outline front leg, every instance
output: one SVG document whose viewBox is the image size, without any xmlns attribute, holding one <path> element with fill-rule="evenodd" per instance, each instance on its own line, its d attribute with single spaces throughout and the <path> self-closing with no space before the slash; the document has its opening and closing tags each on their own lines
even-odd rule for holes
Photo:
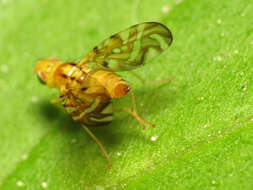
<svg viewBox="0 0 253 190">
<path fill-rule="evenodd" d="M 62 102 L 62 98 L 60 97 L 58 98 L 54 98 L 49 101 L 53 104 L 61 104 Z"/>
<path fill-rule="evenodd" d="M 65 101 L 65 97 L 64 94 L 59 94 L 61 95 L 57 98 L 54 98 L 50 100 L 50 103 L 56 105 L 58 107 L 62 108 L 62 106 L 63 106 Z"/>
</svg>

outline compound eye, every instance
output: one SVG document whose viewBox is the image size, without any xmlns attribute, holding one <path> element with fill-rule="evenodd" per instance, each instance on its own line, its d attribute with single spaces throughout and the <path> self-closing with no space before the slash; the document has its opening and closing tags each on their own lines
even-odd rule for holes
<svg viewBox="0 0 253 190">
<path fill-rule="evenodd" d="M 42 77 L 45 78 L 43 73 L 39 73 L 38 72 L 37 77 L 40 83 L 45 85 L 46 83 L 42 78 Z"/>
</svg>

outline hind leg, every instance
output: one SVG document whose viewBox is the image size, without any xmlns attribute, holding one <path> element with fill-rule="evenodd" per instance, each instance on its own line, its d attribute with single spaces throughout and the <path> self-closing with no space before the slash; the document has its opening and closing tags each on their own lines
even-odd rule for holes
<svg viewBox="0 0 253 190">
<path fill-rule="evenodd" d="M 146 129 L 146 125 L 148 125 L 154 128 L 155 126 L 155 124 L 153 124 L 140 117 L 137 112 L 135 97 L 133 92 L 131 91 L 130 90 L 132 100 L 133 110 L 132 112 L 129 108 L 124 108 L 117 110 L 113 110 L 116 112 L 126 112 L 133 116 L 135 118 L 137 118 L 135 119 L 139 122 L 143 129 L 144 130 Z"/>
</svg>

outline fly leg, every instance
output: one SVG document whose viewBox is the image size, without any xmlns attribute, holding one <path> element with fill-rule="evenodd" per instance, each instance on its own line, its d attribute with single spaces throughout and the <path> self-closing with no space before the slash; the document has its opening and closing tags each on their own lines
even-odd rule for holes
<svg viewBox="0 0 253 190">
<path fill-rule="evenodd" d="M 155 125 L 145 120 L 139 116 L 137 112 L 135 99 L 134 94 L 131 90 L 130 92 L 131 94 L 133 107 L 133 111 L 132 111 L 128 108 L 124 108 L 117 110 L 113 110 L 116 112 L 126 112 L 130 114 L 137 119 L 137 120 L 141 125 L 144 130 L 146 129 L 146 124 L 154 128 L 155 126 Z M 160 80 L 148 81 L 144 79 L 140 76 L 134 72 L 132 71 L 128 71 L 144 84 L 165 84 L 170 82 L 175 78 L 173 77 L 168 78 L 170 79 L 164 80 Z"/>
<path fill-rule="evenodd" d="M 111 169 L 112 167 L 112 163 L 110 158 L 107 152 L 102 144 L 96 136 L 84 125 L 81 126 L 84 128 L 84 129 L 91 137 L 97 144 L 101 150 L 104 154 L 108 162 L 108 168 Z"/>
<path fill-rule="evenodd" d="M 155 126 L 155 124 L 153 124 L 145 120 L 138 115 L 136 105 L 134 93 L 131 91 L 130 90 L 132 101 L 133 107 L 133 111 L 132 111 L 128 108 L 124 108 L 117 110 L 113 110 L 116 112 L 126 112 L 128 113 L 134 117 L 135 117 L 142 127 L 144 131 L 146 129 L 146 125 L 148 125 L 154 128 Z"/>
<path fill-rule="evenodd" d="M 134 72 L 133 71 L 129 71 L 129 72 L 142 82 L 144 84 L 165 84 L 170 82 L 175 78 L 173 76 L 165 80 L 157 80 L 149 81 L 144 79 L 140 76 Z"/>
<path fill-rule="evenodd" d="M 49 101 L 53 104 L 58 104 L 62 102 L 62 98 L 54 98 Z"/>
<path fill-rule="evenodd" d="M 63 108 L 62 107 L 64 100 L 64 98 L 62 97 L 57 97 L 59 98 L 54 98 L 50 100 L 50 103 L 54 105 L 59 108 Z"/>
</svg>

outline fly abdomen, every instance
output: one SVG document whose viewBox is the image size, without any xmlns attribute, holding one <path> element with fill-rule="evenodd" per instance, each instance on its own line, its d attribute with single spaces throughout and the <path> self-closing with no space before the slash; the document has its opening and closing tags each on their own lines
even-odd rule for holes
<svg viewBox="0 0 253 190">
<path fill-rule="evenodd" d="M 98 70 L 90 73 L 91 77 L 96 79 L 108 92 L 111 98 L 119 98 L 127 94 L 130 90 L 130 86 L 127 85 L 122 79 L 122 78 L 114 73 L 108 71 L 102 70 Z"/>
<path fill-rule="evenodd" d="M 110 99 L 104 99 L 98 96 L 99 97 L 94 98 L 94 99 L 91 104 L 87 107 L 83 109 L 81 107 L 73 112 L 72 113 L 71 115 L 73 119 L 82 123 L 86 125 L 93 126 L 104 125 L 110 123 L 113 119 L 113 114 L 112 101 L 111 103 Z"/>
</svg>

